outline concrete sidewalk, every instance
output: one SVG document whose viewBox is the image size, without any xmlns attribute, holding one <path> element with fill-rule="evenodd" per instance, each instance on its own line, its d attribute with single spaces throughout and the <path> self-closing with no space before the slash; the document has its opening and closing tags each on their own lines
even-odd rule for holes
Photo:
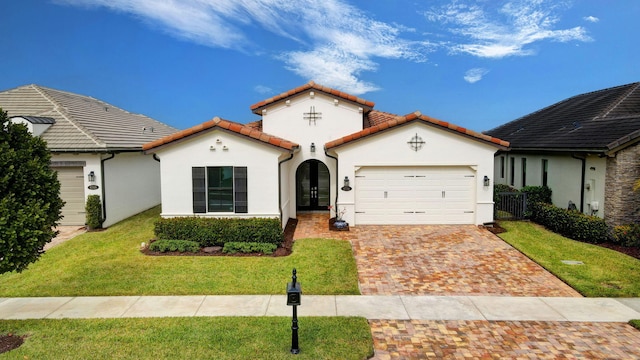
<svg viewBox="0 0 640 360">
<path fill-rule="evenodd" d="M 615 299 L 611 298 L 530 297 L 458 296 L 328 296 L 302 295 L 302 305 L 298 307 L 298 316 L 359 316 L 371 319 L 422 320 L 484 320 L 531 321 L 616 322 L 626 322 L 632 319 L 640 319 L 640 298 Z M 286 295 L 253 295 L 231 296 L 203 295 L 199 296 L 135 296 L 0 298 L 0 319 L 120 318 L 137 317 L 237 316 L 291 316 L 293 310 L 286 305 Z"/>
</svg>

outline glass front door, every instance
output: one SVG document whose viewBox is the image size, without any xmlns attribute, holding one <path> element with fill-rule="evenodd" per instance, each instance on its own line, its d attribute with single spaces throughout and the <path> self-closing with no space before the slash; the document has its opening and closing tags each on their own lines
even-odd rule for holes
<svg viewBox="0 0 640 360">
<path fill-rule="evenodd" d="M 328 168 L 321 162 L 317 160 L 308 160 L 299 166 L 296 173 L 297 203 L 298 210 L 327 210 L 330 203 L 330 177 Z"/>
</svg>

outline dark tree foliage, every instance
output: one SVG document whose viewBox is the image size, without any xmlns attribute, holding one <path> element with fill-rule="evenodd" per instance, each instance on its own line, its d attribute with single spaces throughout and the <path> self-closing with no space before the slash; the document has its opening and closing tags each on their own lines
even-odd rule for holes
<svg viewBox="0 0 640 360">
<path fill-rule="evenodd" d="M 44 141 L 38 137 L 33 137 L 24 125 L 10 123 L 6 112 L 0 110 L 0 274 L 13 271 L 21 272 L 38 259 L 43 252 L 43 247 L 57 234 L 53 229 L 62 217 L 61 212 L 64 203 L 60 198 L 60 184 L 57 178 L 57 173 L 50 168 L 50 154 Z"/>
</svg>

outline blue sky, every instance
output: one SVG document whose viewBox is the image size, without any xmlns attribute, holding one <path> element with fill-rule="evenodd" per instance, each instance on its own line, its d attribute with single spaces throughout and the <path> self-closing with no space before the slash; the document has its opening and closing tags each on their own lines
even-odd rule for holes
<svg viewBox="0 0 640 360">
<path fill-rule="evenodd" d="M 640 31 L 640 0 L 531 0 L 521 1 L 475 0 L 294 0 L 24 0 L 0 2 L 0 50 L 0 91 L 31 83 L 99 98 L 128 111 L 144 114 L 183 130 L 217 116 L 242 123 L 258 119 L 249 109 L 250 105 L 313 80 L 377 103 L 375 109 L 403 115 L 420 109 L 421 113 L 478 131 L 487 130 L 571 96 L 608 87 L 640 81 L 640 48 L 635 37 Z"/>
</svg>

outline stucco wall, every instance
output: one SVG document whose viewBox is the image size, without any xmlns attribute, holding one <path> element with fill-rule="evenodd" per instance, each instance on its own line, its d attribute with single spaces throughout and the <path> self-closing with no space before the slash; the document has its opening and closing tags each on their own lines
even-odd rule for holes
<svg viewBox="0 0 640 360">
<path fill-rule="evenodd" d="M 540 155 L 509 152 L 496 155 L 494 174 L 497 183 L 511 185 L 518 189 L 523 186 L 522 165 L 522 159 L 526 157 L 526 186 L 541 186 L 543 182 L 543 160 L 548 160 L 547 186 L 552 189 L 552 201 L 554 205 L 563 208 L 567 208 L 570 200 L 579 210 L 581 201 L 581 190 L 584 186 L 584 193 L 583 212 L 604 218 L 606 159 L 593 155 L 586 156 L 585 169 L 585 184 L 582 183 L 582 160 L 574 158 L 569 154 L 548 154 Z M 513 181 L 511 181 L 511 159 L 514 159 Z M 501 162 L 500 158 L 504 158 L 504 177 L 502 177 Z M 598 211 L 595 211 L 594 201 L 598 203 Z"/>
<path fill-rule="evenodd" d="M 640 223 L 640 215 L 638 211 L 640 208 L 640 194 L 633 191 L 633 183 L 640 178 L 640 145 L 636 145 L 618 152 L 614 157 L 608 159 L 606 166 L 607 170 L 606 183 L 607 181 L 605 210 L 607 214 L 607 223 L 610 225 L 618 225 L 634 223 Z"/>
<path fill-rule="evenodd" d="M 216 129 L 212 131 L 202 133 L 194 138 L 183 141 L 168 147 L 159 149 L 157 153 L 161 161 L 162 203 L 162 217 L 193 216 L 192 197 L 192 167 L 221 166 L 247 166 L 248 203 L 248 214 L 218 213 L 197 214 L 200 216 L 264 217 L 279 217 L 280 213 L 278 201 L 278 161 L 286 158 L 286 152 L 271 146 L 247 139 L 240 136 Z M 291 201 L 285 197 L 283 201 Z"/>
<path fill-rule="evenodd" d="M 137 152 L 135 153 L 118 153 L 111 159 L 104 161 L 104 185 L 105 197 L 104 202 L 106 210 L 106 218 L 103 226 L 107 227 L 138 213 L 160 204 L 160 164 L 153 159 L 152 155 L 145 155 Z"/>
<path fill-rule="evenodd" d="M 355 173 L 358 168 L 364 166 L 468 166 L 476 170 L 476 210 L 475 223 L 480 224 L 493 221 L 493 186 L 483 187 L 483 179 L 485 175 L 490 177 L 493 172 L 495 147 L 443 130 L 424 124 L 414 122 L 338 148 L 334 151 L 339 155 L 339 176 L 341 180 L 347 175 L 354 185 Z M 354 223 L 355 215 L 355 189 L 347 192 L 340 190 L 338 207 L 348 209 L 344 217 L 347 222 Z M 407 142 L 417 134 L 425 141 L 423 148 L 418 151 L 411 150 Z"/>
<path fill-rule="evenodd" d="M 325 155 L 323 147 L 325 143 L 355 132 L 362 130 L 363 122 L 362 108 L 355 104 L 345 100 L 329 96 L 314 90 L 311 90 L 290 98 L 288 103 L 284 101 L 272 105 L 262 114 L 263 132 L 293 141 L 301 146 L 291 160 L 286 162 L 286 168 L 282 168 L 283 184 L 283 215 L 287 214 L 292 218 L 296 218 L 297 214 L 296 191 L 296 172 L 299 166 L 306 161 L 312 159 L 320 161 L 328 168 L 330 175 L 330 203 L 334 205 L 336 193 L 335 187 L 336 171 L 336 161 Z M 312 106 L 316 113 L 321 114 L 317 120 L 311 121 L 304 118 L 306 113 L 310 112 Z M 310 151 L 312 142 L 315 146 L 315 152 Z"/>
</svg>

